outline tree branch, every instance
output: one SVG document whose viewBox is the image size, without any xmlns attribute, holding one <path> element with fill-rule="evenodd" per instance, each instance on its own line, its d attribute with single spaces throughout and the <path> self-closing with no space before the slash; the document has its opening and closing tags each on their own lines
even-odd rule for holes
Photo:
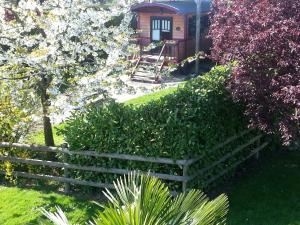
<svg viewBox="0 0 300 225">
<path fill-rule="evenodd" d="M 17 77 L 13 78 L 5 77 L 0 77 L 0 80 L 19 80 L 28 79 L 31 77 L 29 76 L 25 76 L 21 77 Z"/>
</svg>

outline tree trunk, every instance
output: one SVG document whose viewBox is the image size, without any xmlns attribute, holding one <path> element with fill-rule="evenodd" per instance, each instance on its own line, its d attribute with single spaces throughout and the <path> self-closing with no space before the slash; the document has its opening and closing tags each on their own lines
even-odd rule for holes
<svg viewBox="0 0 300 225">
<path fill-rule="evenodd" d="M 40 83 L 40 92 L 41 102 L 43 114 L 43 119 L 44 135 L 45 145 L 48 146 L 55 146 L 53 134 L 51 121 L 49 117 L 48 107 L 50 106 L 49 98 L 49 94 L 47 94 L 47 88 L 49 84 L 49 82 L 45 77 Z"/>
<path fill-rule="evenodd" d="M 49 117 L 48 116 L 44 114 L 43 117 L 44 134 L 45 144 L 47 146 L 53 146 L 55 145 L 54 140 L 53 134 L 51 121 Z"/>
</svg>

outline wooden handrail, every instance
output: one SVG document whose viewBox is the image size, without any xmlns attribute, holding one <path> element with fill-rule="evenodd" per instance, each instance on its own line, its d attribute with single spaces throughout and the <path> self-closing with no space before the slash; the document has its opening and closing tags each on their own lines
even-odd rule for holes
<svg viewBox="0 0 300 225">
<path fill-rule="evenodd" d="M 156 64 L 158 64 L 159 61 L 163 53 L 166 46 L 166 42 L 165 40 L 161 51 L 157 60 Z"/>
<path fill-rule="evenodd" d="M 133 67 L 133 71 L 131 73 L 131 78 L 132 78 L 136 70 L 140 63 L 141 59 L 141 57 L 139 57 L 137 62 L 134 68 Z"/>
<path fill-rule="evenodd" d="M 159 65 L 159 60 L 160 62 L 161 56 L 162 56 L 164 51 L 166 47 L 166 41 L 164 41 L 164 43 L 158 58 L 155 65 L 155 80 L 159 79 L 158 78 L 158 74 L 161 70 L 163 66 L 165 60 L 165 56 L 164 54 L 164 59 L 161 66 L 160 65 L 159 69 L 157 69 Z"/>
<path fill-rule="evenodd" d="M 162 63 L 159 68 L 158 72 L 160 72 L 162 69 L 164 65 L 165 61 L 165 57 L 164 55 L 164 59 Z"/>
</svg>

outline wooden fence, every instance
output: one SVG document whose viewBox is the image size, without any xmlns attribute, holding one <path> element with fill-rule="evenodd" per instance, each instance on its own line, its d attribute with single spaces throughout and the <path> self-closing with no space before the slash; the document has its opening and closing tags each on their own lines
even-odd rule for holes
<svg viewBox="0 0 300 225">
<path fill-rule="evenodd" d="M 170 158 L 150 157 L 112 153 L 100 153 L 93 151 L 71 151 L 66 148 L 51 147 L 13 143 L 0 142 L 0 148 L 13 148 L 19 150 L 27 150 L 35 152 L 50 152 L 64 155 L 62 162 L 46 161 L 46 160 L 22 158 L 6 155 L 0 155 L 0 161 L 8 161 L 12 163 L 19 163 L 31 165 L 45 166 L 53 168 L 64 168 L 64 176 L 57 176 L 41 174 L 34 174 L 26 172 L 14 171 L 13 174 L 19 177 L 34 179 L 50 180 L 65 183 L 65 191 L 69 191 L 69 184 L 92 186 L 93 187 L 114 189 L 113 184 L 74 179 L 69 177 L 69 170 L 77 170 L 101 173 L 106 173 L 122 175 L 130 173 L 131 171 L 127 169 L 113 168 L 90 166 L 84 166 L 67 163 L 67 157 L 71 155 L 77 155 L 81 156 L 103 158 L 134 161 L 153 163 L 175 165 L 179 167 L 182 171 L 182 175 L 173 175 L 162 173 L 148 173 L 152 176 L 154 176 L 164 180 L 174 181 L 182 183 L 182 192 L 186 191 L 189 183 L 206 172 L 210 171 L 220 164 L 230 159 L 249 146 L 255 146 L 246 157 L 244 157 L 216 176 L 211 178 L 205 182 L 205 186 L 210 184 L 227 173 L 246 160 L 253 156 L 258 157 L 260 151 L 268 145 L 268 141 L 261 144 L 262 135 L 257 135 L 245 143 L 238 146 L 230 152 L 226 154 L 221 158 L 211 164 L 207 167 L 199 169 L 191 175 L 189 175 L 189 168 L 194 164 L 198 163 L 204 156 L 200 156 L 190 159 L 175 160 Z M 212 152 L 224 147 L 252 131 L 248 130 L 229 138 L 224 142 L 215 146 L 211 151 Z M 5 171 L 0 171 L 0 174 L 5 174 Z"/>
</svg>

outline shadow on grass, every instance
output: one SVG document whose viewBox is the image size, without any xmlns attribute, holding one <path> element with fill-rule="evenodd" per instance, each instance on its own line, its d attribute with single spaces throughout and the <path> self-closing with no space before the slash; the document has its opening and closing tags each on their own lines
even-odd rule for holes
<svg viewBox="0 0 300 225">
<path fill-rule="evenodd" d="M 51 212 L 55 211 L 57 206 L 61 208 L 67 216 L 69 218 L 71 218 L 72 223 L 81 224 L 83 224 L 87 222 L 96 216 L 100 209 L 97 205 L 91 202 L 88 202 L 82 199 L 72 198 L 67 201 L 62 201 L 56 196 L 43 196 L 43 201 L 48 203 L 44 207 L 47 211 L 51 211 Z"/>
<path fill-rule="evenodd" d="M 228 192 L 230 204 L 229 225 L 300 225 L 300 151 L 295 151 L 281 150 L 270 152 L 265 154 L 255 168 L 253 168 L 246 174 L 238 179 L 232 186 Z"/>
</svg>

